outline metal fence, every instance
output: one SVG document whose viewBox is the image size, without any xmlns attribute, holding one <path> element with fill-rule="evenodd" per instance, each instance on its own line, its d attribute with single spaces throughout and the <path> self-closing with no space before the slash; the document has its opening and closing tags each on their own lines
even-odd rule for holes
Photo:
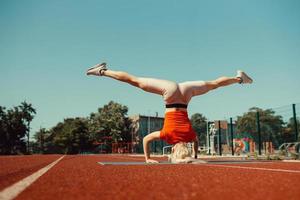
<svg viewBox="0 0 300 200">
<path fill-rule="evenodd" d="M 267 109 L 253 108 L 239 116 L 229 117 L 224 120 L 207 122 L 207 129 L 206 144 L 207 154 L 228 155 L 250 154 L 267 155 L 282 152 L 286 154 L 294 153 L 295 155 L 299 155 L 299 122 L 300 104 L 294 104 L 290 105 Z"/>
</svg>

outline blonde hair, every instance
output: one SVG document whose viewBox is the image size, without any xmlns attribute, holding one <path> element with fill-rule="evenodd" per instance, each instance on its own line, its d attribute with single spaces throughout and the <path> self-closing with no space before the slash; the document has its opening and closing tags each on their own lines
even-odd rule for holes
<svg viewBox="0 0 300 200">
<path fill-rule="evenodd" d="M 185 163 L 190 162 L 191 156 L 191 151 L 190 153 L 188 146 L 187 148 L 187 143 L 181 142 L 179 143 L 178 143 L 173 146 L 171 155 L 169 157 L 169 161 L 172 163 Z"/>
</svg>

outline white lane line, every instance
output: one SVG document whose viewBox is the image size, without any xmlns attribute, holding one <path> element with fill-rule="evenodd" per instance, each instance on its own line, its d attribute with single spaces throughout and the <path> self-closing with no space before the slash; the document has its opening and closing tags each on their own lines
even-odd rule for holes
<svg viewBox="0 0 300 200">
<path fill-rule="evenodd" d="M 63 156 L 58 159 L 45 167 L 39 170 L 27 177 L 4 189 L 0 192 L 0 200 L 11 200 L 18 196 L 18 195 L 28 187 L 41 176 L 45 173 L 50 169 L 62 159 L 66 156 Z"/>
<path fill-rule="evenodd" d="M 300 175 L 300 171 L 298 170 L 288 170 L 282 169 L 266 168 L 251 167 L 239 166 L 223 165 L 219 165 L 209 164 L 206 166 L 215 166 L 217 167 L 232 168 L 244 169 L 255 170 L 267 171 L 280 172 L 295 173 L 299 173 Z"/>
</svg>

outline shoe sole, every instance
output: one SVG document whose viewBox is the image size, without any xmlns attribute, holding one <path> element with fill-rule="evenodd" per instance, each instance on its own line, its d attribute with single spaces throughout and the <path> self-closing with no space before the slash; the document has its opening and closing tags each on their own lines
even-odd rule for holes
<svg viewBox="0 0 300 200">
<path fill-rule="evenodd" d="M 254 81 L 244 72 L 241 73 L 245 76 L 243 77 L 247 77 L 245 78 L 248 79 L 250 84 L 251 83 Z"/>
<path fill-rule="evenodd" d="M 99 73 L 101 76 L 100 71 L 102 70 L 106 70 L 107 68 L 106 67 L 106 63 L 102 63 L 98 66 L 92 67 L 87 70 L 87 75 L 89 71 L 96 68 L 103 66 L 105 67 L 99 70 Z"/>
</svg>

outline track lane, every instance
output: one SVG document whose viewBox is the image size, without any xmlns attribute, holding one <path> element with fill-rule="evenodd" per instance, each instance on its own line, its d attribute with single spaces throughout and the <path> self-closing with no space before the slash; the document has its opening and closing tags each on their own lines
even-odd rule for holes
<svg viewBox="0 0 300 200">
<path fill-rule="evenodd" d="M 26 177 L 36 171 L 44 167 L 60 157 L 62 155 L 27 155 L 25 156 L 1 156 L 0 159 L 0 190 L 1 190 L 22 179 Z"/>
<path fill-rule="evenodd" d="M 49 170 L 61 160 L 65 157 L 63 156 L 61 156 L 61 157 L 53 162 L 37 171 L 21 180 L 4 189 L 0 191 L 0 199 L 3 200 L 11 200 L 18 196 L 18 195 L 28 187 L 40 177 L 44 174 Z"/>
<path fill-rule="evenodd" d="M 287 170 L 291 170 L 300 171 L 300 163 L 290 163 L 279 161 L 273 161 L 275 162 L 271 162 L 253 163 L 232 163 L 229 165 L 235 166 L 248 167 L 261 168 L 278 169 Z"/>
<path fill-rule="evenodd" d="M 296 174 L 279 173 L 231 168 L 223 168 L 206 165 L 177 165 L 117 166 L 102 166 L 96 163 L 102 161 L 126 161 L 126 157 L 110 156 L 68 156 L 64 159 L 17 197 L 17 199 L 53 199 L 54 197 L 58 199 L 164 199 L 215 199 L 219 198 L 224 199 L 228 198 L 233 199 L 249 198 L 252 199 L 297 199 L 300 195 L 300 191 L 296 183 L 300 181 L 300 175 Z M 132 159 L 128 159 L 127 161 L 132 161 Z"/>
</svg>

